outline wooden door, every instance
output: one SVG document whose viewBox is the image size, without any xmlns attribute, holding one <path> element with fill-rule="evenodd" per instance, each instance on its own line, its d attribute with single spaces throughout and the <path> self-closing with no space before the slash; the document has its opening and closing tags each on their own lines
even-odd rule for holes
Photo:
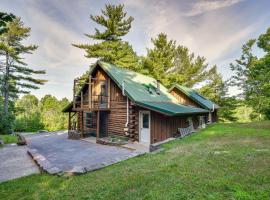
<svg viewBox="0 0 270 200">
<path fill-rule="evenodd" d="M 100 130 L 99 137 L 106 137 L 108 136 L 107 132 L 108 118 L 107 112 L 100 112 Z"/>
</svg>

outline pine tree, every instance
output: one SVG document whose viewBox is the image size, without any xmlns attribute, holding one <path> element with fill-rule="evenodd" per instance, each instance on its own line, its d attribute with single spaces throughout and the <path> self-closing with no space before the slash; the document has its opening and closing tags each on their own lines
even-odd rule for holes
<svg viewBox="0 0 270 200">
<path fill-rule="evenodd" d="M 175 44 L 176 42 L 172 40 L 168 40 L 167 36 L 165 33 L 162 33 L 158 34 L 157 38 L 152 38 L 151 40 L 155 48 L 151 49 L 147 49 L 147 56 L 144 60 L 144 65 L 147 70 L 148 68 L 148 73 L 155 78 L 160 81 L 164 84 L 167 85 L 166 81 L 167 71 L 168 70 L 173 67 L 173 63 L 175 54 Z"/>
<path fill-rule="evenodd" d="M 177 84 L 184 85 L 188 87 L 192 87 L 197 84 L 204 82 L 207 82 L 207 85 L 212 86 L 211 87 L 222 80 L 217 73 L 215 65 L 208 70 L 208 65 L 205 58 L 199 56 L 195 57 L 194 53 L 189 53 L 188 48 L 180 45 L 176 46 L 176 41 L 168 39 L 166 33 L 160 33 L 154 40 L 152 37 L 152 42 L 154 46 L 152 49 L 147 49 L 147 55 L 144 61 L 144 65 L 146 69 L 148 69 L 150 75 L 159 80 L 166 86 L 169 87 L 177 83 Z"/>
<path fill-rule="evenodd" d="M 90 18 L 99 25 L 100 25 L 104 28 L 104 32 L 96 28 L 95 30 L 95 34 L 85 34 L 86 36 L 100 42 L 93 44 L 73 44 L 73 46 L 80 48 L 85 50 L 87 58 L 94 58 L 114 64 L 137 71 L 141 70 L 138 62 L 138 58 L 131 45 L 127 41 L 122 41 L 122 37 L 126 35 L 131 29 L 131 24 L 134 19 L 131 17 L 127 17 L 127 13 L 124 10 L 124 5 L 109 5 L 111 4 L 105 6 L 105 10 L 102 10 L 102 15 L 96 15 L 98 16 L 91 15 Z"/>
<path fill-rule="evenodd" d="M 0 34 L 1 34 L 7 31 L 7 28 L 6 27 L 8 22 L 14 21 L 13 20 L 17 17 L 11 13 L 7 14 L 9 13 L 0 12 Z"/>
<path fill-rule="evenodd" d="M 4 97 L 4 111 L 7 116 L 9 112 L 9 103 L 12 99 L 16 98 L 19 93 L 29 93 L 29 89 L 38 89 L 38 85 L 43 85 L 46 81 L 41 79 L 37 79 L 33 78 L 32 74 L 43 74 L 46 72 L 42 70 L 34 70 L 29 67 L 23 60 L 22 55 L 27 54 L 31 54 L 37 49 L 37 45 L 24 45 L 22 42 L 30 36 L 30 28 L 24 26 L 23 22 L 17 17 L 11 21 L 7 23 L 6 22 L 5 31 L 0 34 L 0 55 L 1 61 L 0 65 L 1 79 L 1 91 Z"/>
</svg>

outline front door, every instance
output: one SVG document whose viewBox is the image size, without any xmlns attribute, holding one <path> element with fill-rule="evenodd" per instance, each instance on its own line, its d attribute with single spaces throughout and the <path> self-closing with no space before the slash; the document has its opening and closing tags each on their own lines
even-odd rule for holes
<svg viewBox="0 0 270 200">
<path fill-rule="evenodd" d="M 100 132 L 99 136 L 100 138 L 105 137 L 107 137 L 107 123 L 108 117 L 107 112 L 100 112 Z"/>
<path fill-rule="evenodd" d="M 150 111 L 140 111 L 140 124 L 139 122 L 140 126 L 140 142 L 146 143 L 150 144 Z"/>
</svg>

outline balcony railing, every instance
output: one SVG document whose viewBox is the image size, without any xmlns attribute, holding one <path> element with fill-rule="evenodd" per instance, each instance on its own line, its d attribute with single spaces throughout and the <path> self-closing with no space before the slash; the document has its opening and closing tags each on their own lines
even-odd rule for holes
<svg viewBox="0 0 270 200">
<path fill-rule="evenodd" d="M 104 95 L 92 95 L 92 108 L 97 109 L 104 109 L 109 107 L 109 100 L 108 96 Z"/>
<path fill-rule="evenodd" d="M 92 95 L 91 100 L 91 104 L 89 104 L 89 102 L 88 98 L 85 98 L 82 103 L 81 105 L 81 101 L 76 101 L 75 106 L 77 107 L 75 108 L 88 109 L 86 108 L 95 109 L 104 109 L 109 108 L 109 97 L 105 95 Z"/>
</svg>

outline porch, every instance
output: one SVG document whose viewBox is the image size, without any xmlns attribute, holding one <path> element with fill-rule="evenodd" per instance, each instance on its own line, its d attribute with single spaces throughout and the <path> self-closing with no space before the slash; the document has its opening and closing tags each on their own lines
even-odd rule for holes
<svg viewBox="0 0 270 200">
<path fill-rule="evenodd" d="M 68 117 L 69 118 L 68 123 L 68 133 L 69 139 L 81 139 L 89 137 L 95 137 L 96 139 L 103 138 L 108 136 L 108 132 L 107 128 L 108 124 L 108 114 L 109 110 L 84 110 L 82 111 L 73 112 L 69 112 Z"/>
</svg>

